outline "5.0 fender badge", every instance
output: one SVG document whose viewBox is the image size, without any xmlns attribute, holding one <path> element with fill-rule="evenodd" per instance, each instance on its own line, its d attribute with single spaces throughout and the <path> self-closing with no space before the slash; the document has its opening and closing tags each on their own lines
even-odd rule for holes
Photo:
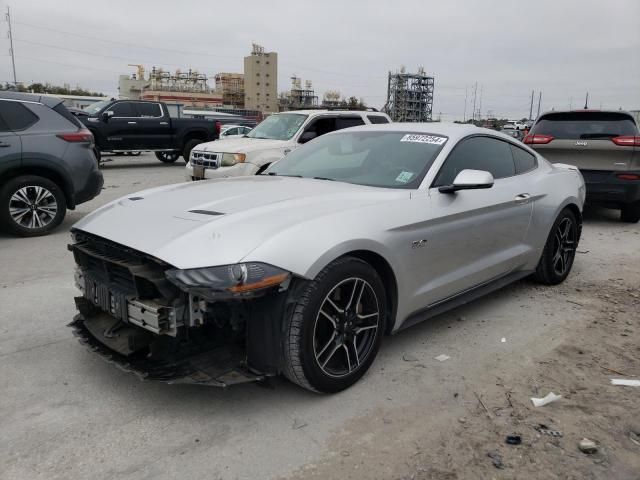
<svg viewBox="0 0 640 480">
<path fill-rule="evenodd" d="M 422 247 L 426 246 L 427 242 L 427 240 L 425 239 L 420 239 L 422 240 L 417 240 L 412 242 L 412 249 L 422 248 Z"/>
</svg>

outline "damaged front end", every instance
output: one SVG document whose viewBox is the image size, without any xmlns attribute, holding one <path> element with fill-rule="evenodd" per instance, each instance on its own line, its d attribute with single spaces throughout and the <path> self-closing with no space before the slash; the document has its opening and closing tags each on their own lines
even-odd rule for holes
<svg viewBox="0 0 640 480">
<path fill-rule="evenodd" d="M 75 299 L 79 313 L 69 325 L 83 344 L 124 370 L 132 372 L 144 379 L 176 383 L 191 383 L 220 386 L 259 380 L 279 374 L 281 362 L 280 342 L 283 318 L 291 304 L 293 281 L 290 273 L 267 264 L 253 263 L 183 270 L 177 269 L 153 257 L 85 232 L 73 231 L 74 244 L 69 245 L 76 262 L 76 285 L 83 294 Z"/>
</svg>

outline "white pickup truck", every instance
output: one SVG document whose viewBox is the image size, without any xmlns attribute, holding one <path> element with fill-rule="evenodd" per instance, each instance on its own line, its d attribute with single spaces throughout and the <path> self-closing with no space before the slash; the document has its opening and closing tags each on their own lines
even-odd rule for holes
<svg viewBox="0 0 640 480">
<path fill-rule="evenodd" d="M 244 137 L 201 143 L 192 149 L 185 173 L 187 180 L 196 180 L 254 175 L 264 170 L 272 163 L 280 159 L 291 151 L 314 138 L 333 131 L 360 125 L 390 123 L 391 121 L 386 114 L 372 111 L 340 111 L 318 110 L 302 110 L 279 113 L 269 116 Z"/>
</svg>

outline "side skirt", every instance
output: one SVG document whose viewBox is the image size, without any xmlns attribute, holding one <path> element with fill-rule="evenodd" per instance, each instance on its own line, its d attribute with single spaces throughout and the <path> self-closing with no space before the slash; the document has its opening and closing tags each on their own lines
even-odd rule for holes
<svg viewBox="0 0 640 480">
<path fill-rule="evenodd" d="M 426 308 L 413 313 L 407 319 L 398 329 L 393 332 L 394 334 L 411 326 L 460 306 L 471 302 L 516 281 L 531 275 L 535 271 L 521 271 L 513 272 L 504 276 L 464 291 L 430 305 Z"/>
</svg>

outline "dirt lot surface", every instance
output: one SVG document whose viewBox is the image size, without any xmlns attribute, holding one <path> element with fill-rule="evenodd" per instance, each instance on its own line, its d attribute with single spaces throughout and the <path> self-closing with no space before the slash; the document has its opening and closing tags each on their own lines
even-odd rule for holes
<svg viewBox="0 0 640 480">
<path fill-rule="evenodd" d="M 269 388 L 245 385 L 223 390 L 184 385 L 147 384 L 114 368 L 80 346 L 65 326 L 74 315 L 73 261 L 66 248 L 69 227 L 86 213 L 112 199 L 148 187 L 182 181 L 182 164 L 162 165 L 149 155 L 116 161 L 105 168 L 105 189 L 100 197 L 70 213 L 62 228 L 50 237 L 18 239 L 0 235 L 0 479 L 147 479 L 181 478 L 200 479 L 333 478 L 374 479 L 475 479 L 479 478 L 640 479 L 640 387 L 610 386 L 610 378 L 640 379 L 640 226 L 619 223 L 613 211 L 587 209 L 583 237 L 571 277 L 559 287 L 544 288 L 526 280 L 387 339 L 369 373 L 353 388 L 334 396 L 316 396 L 277 378 Z M 530 397 L 542 397 L 551 391 L 563 397 L 543 407 L 533 408 Z M 598 451 L 587 455 L 577 447 L 583 436 L 595 442 Z M 519 435 L 521 445 L 505 444 L 506 435 Z M 561 436 L 546 434 L 544 429 L 561 432 Z M 434 358 L 443 354 L 451 358 L 441 362 Z"/>
</svg>

